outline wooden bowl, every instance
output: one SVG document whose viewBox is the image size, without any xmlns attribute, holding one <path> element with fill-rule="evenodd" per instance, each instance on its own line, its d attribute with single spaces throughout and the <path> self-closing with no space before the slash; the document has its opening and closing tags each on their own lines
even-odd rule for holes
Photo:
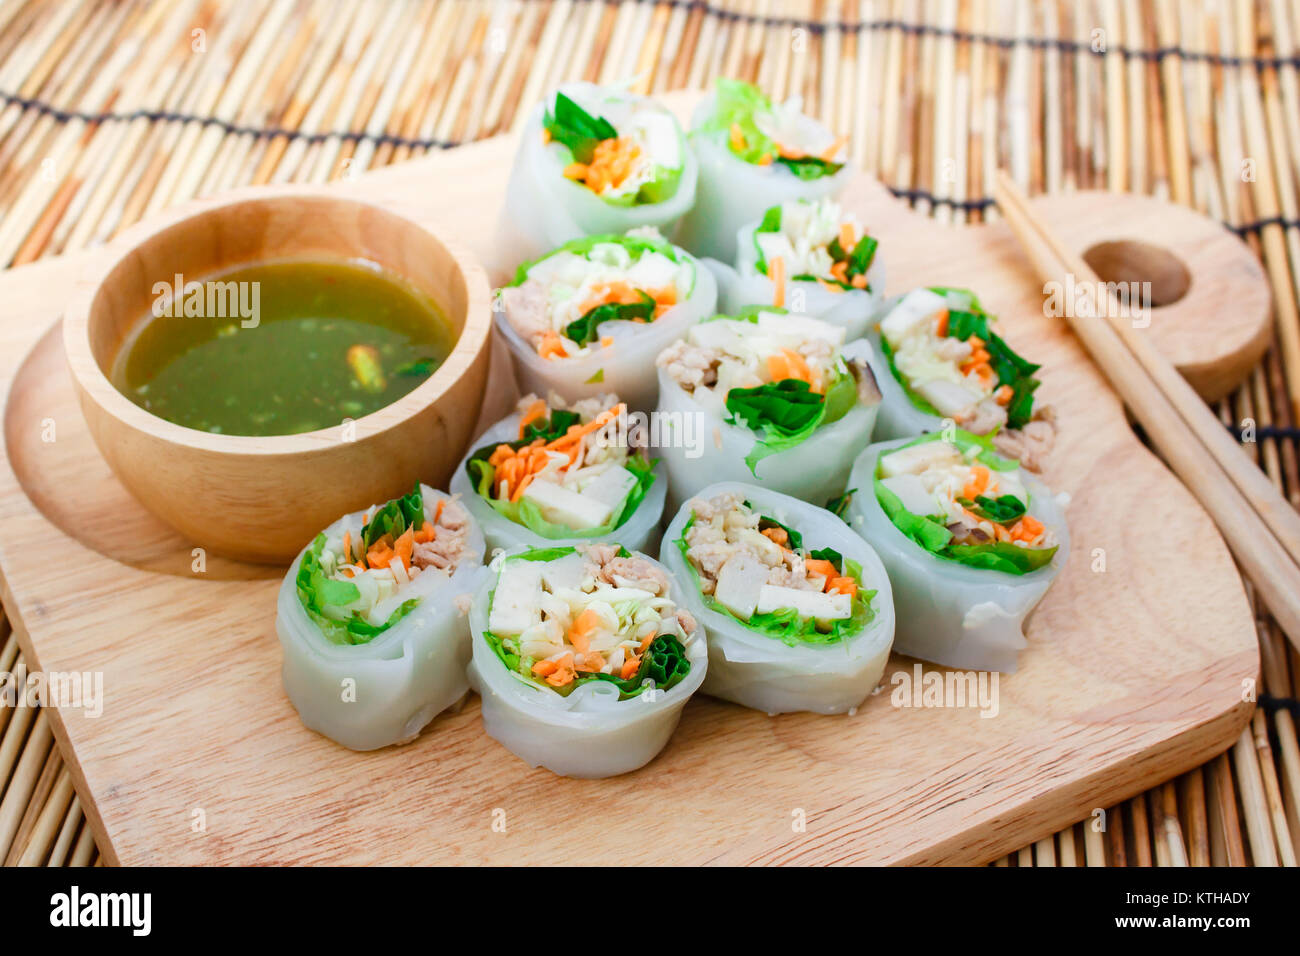
<svg viewBox="0 0 1300 956">
<path fill-rule="evenodd" d="M 458 245 L 436 237 L 417 223 L 378 206 L 318 190 L 290 187 L 250 192 L 142 227 L 122 239 L 126 252 L 111 260 L 98 282 L 74 298 L 64 315 L 64 345 L 83 413 L 98 448 L 119 478 L 144 506 L 200 547 L 244 561 L 287 563 L 319 531 L 341 515 L 407 492 L 419 481 L 444 486 L 470 438 L 483 396 L 490 354 L 490 288 L 482 267 Z M 215 435 L 173 424 L 137 406 L 111 384 L 108 375 L 128 335 L 149 316 L 156 282 L 171 282 L 176 273 L 198 281 L 240 265 L 289 258 L 368 260 L 409 281 L 434 299 L 458 333 L 453 350 L 431 377 L 397 401 L 344 427 L 276 437 Z"/>
</svg>

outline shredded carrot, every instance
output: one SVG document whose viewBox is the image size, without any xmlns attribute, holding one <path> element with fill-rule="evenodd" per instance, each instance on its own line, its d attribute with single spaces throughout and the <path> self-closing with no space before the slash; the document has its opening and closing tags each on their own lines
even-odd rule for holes
<svg viewBox="0 0 1300 956">
<path fill-rule="evenodd" d="M 390 548 L 384 548 L 373 547 L 366 555 L 366 561 L 369 568 L 388 568 L 394 553 Z"/>
<path fill-rule="evenodd" d="M 983 494 L 988 487 L 991 476 L 990 469 L 983 465 L 975 465 L 971 471 L 972 478 L 963 487 L 963 497 L 972 500 Z"/>
<path fill-rule="evenodd" d="M 763 153 L 756 162 L 757 165 L 762 166 L 768 166 L 775 162 L 771 153 Z"/>
<path fill-rule="evenodd" d="M 626 680 L 629 679 L 637 673 L 640 667 L 640 655 L 632 655 L 625 660 L 620 672 L 620 679 Z"/>
<path fill-rule="evenodd" d="M 739 152 L 745 148 L 745 137 L 742 129 L 738 123 L 733 123 L 730 128 L 730 145 L 733 151 Z"/>
<path fill-rule="evenodd" d="M 782 351 L 795 375 L 797 377 L 812 384 L 814 376 L 812 371 L 804 357 L 798 352 L 789 348 L 784 348 Z"/>
<path fill-rule="evenodd" d="M 839 234 L 839 240 L 841 248 L 845 254 L 851 253 L 856 243 L 855 235 L 852 224 L 848 222 L 841 223 Z"/>
<path fill-rule="evenodd" d="M 567 654 L 557 662 L 555 671 L 545 678 L 547 683 L 557 687 L 565 686 L 573 681 L 575 677 L 574 659 L 572 654 Z"/>
<path fill-rule="evenodd" d="M 1009 404 L 1014 394 L 1014 389 L 1009 385 L 1004 384 L 997 389 L 994 393 L 995 401 L 1000 405 L 1005 406 Z"/>
<path fill-rule="evenodd" d="M 411 565 L 411 560 L 415 542 L 414 540 L 415 534 L 413 528 L 409 528 L 394 542 L 394 554 L 402 563 L 404 568 L 409 569 Z"/>
<path fill-rule="evenodd" d="M 343 552 L 345 560 L 349 562 L 353 560 L 351 537 L 350 531 L 345 531 L 343 538 Z"/>
<path fill-rule="evenodd" d="M 614 344 L 614 339 L 610 336 L 603 336 L 599 339 L 601 347 L 608 348 Z"/>
<path fill-rule="evenodd" d="M 594 192 L 600 193 L 609 187 L 618 187 L 632 174 L 634 162 L 640 156 L 640 149 L 634 141 L 625 137 L 612 137 L 598 142 L 594 149 L 591 162 L 587 164 L 575 163 L 565 168 L 564 175 L 568 178 L 581 181 Z"/>
<path fill-rule="evenodd" d="M 1045 529 L 1041 522 L 1026 513 L 1010 530 L 1010 536 L 1012 540 L 1031 542 L 1041 535 Z"/>
<path fill-rule="evenodd" d="M 588 608 L 581 613 L 574 621 L 567 636 L 570 643 L 581 652 L 586 653 L 593 633 L 601 627 L 601 617 L 595 610 Z"/>
<path fill-rule="evenodd" d="M 565 435 L 558 438 L 547 444 L 545 448 L 559 450 L 571 443 L 579 441 L 588 434 L 592 433 L 604 427 L 612 420 L 618 417 L 626 411 L 626 406 L 623 402 L 603 412 L 587 424 L 570 426 Z"/>
<path fill-rule="evenodd" d="M 767 369 L 770 377 L 773 382 L 777 382 L 792 377 L 788 361 L 782 353 L 774 353 L 767 358 Z"/>
<path fill-rule="evenodd" d="M 769 272 L 774 289 L 773 296 L 773 305 L 778 308 L 783 307 L 785 298 L 785 271 L 783 257 L 777 256 L 770 261 Z"/>
<path fill-rule="evenodd" d="M 846 594 L 851 597 L 857 594 L 857 583 L 852 577 L 842 576 L 833 579 L 828 582 L 827 588 L 827 592 L 835 593 L 836 592 Z"/>
<path fill-rule="evenodd" d="M 445 500 L 439 500 L 435 508 L 434 518 L 433 520 L 435 525 L 439 522 L 445 505 Z"/>
<path fill-rule="evenodd" d="M 638 647 L 637 654 L 640 655 L 645 653 L 657 635 L 652 631 L 643 638 Z"/>
<path fill-rule="evenodd" d="M 532 668 L 532 673 L 538 676 L 546 677 L 552 674 L 558 669 L 558 665 L 555 661 L 547 660 L 535 662 Z"/>
<path fill-rule="evenodd" d="M 541 132 L 543 144 L 548 144 L 551 142 L 552 138 L 551 134 L 549 130 L 544 127 Z"/>
<path fill-rule="evenodd" d="M 542 341 L 538 348 L 539 355 L 543 358 L 558 357 L 567 357 L 561 337 L 552 330 L 548 330 L 544 333 Z"/>
<path fill-rule="evenodd" d="M 583 652 L 581 663 L 577 665 L 577 670 L 583 672 L 592 673 L 602 671 L 606 663 L 602 654 L 594 651 Z"/>
<path fill-rule="evenodd" d="M 865 289 L 868 283 L 865 274 L 857 274 L 850 279 L 850 284 L 857 289 Z"/>
<path fill-rule="evenodd" d="M 838 571 L 830 560 L 809 558 L 805 560 L 805 566 L 809 572 L 826 578 L 826 583 L 828 587 L 831 580 L 838 576 Z"/>
<path fill-rule="evenodd" d="M 834 158 L 847 143 L 848 139 L 848 135 L 841 135 L 818 157 L 825 162 L 833 162 Z"/>
<path fill-rule="evenodd" d="M 789 543 L 789 536 L 785 529 L 778 527 L 761 529 L 760 533 L 778 545 L 784 547 Z"/>
<path fill-rule="evenodd" d="M 830 270 L 832 277 L 842 282 L 848 282 L 847 272 L 848 264 L 844 259 L 833 264 Z"/>
<path fill-rule="evenodd" d="M 820 277 L 817 277 L 817 282 L 825 289 L 830 292 L 837 293 L 843 293 L 845 290 L 839 285 L 825 280 Z"/>
<path fill-rule="evenodd" d="M 414 536 L 415 543 L 425 543 L 430 542 L 436 539 L 436 531 L 434 526 L 426 520 L 419 529 L 415 531 Z"/>
<path fill-rule="evenodd" d="M 529 406 L 520 419 L 519 432 L 519 438 L 522 439 L 526 432 L 527 426 L 541 418 L 545 417 L 547 410 L 547 406 L 544 400 L 539 398 Z"/>
<path fill-rule="evenodd" d="M 940 313 L 936 329 L 936 333 L 937 337 L 942 338 L 947 337 L 949 328 L 949 311 L 946 309 Z"/>
</svg>

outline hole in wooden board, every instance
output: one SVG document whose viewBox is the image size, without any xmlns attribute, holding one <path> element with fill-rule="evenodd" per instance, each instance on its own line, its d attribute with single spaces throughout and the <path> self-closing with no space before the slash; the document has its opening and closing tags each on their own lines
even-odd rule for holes
<svg viewBox="0 0 1300 956">
<path fill-rule="evenodd" d="M 1109 283 L 1150 283 L 1150 305 L 1157 308 L 1175 303 L 1187 293 L 1191 283 L 1190 272 L 1179 258 L 1167 249 L 1138 240 L 1118 240 L 1097 243 L 1083 253 L 1083 258 L 1102 280 Z"/>
</svg>

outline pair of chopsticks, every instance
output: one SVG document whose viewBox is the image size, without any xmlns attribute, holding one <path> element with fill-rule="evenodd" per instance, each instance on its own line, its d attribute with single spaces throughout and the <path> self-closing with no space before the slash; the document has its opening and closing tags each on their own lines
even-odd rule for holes
<svg viewBox="0 0 1300 956">
<path fill-rule="evenodd" d="M 1154 446 L 1214 520 L 1237 560 L 1292 643 L 1300 648 L 1300 517 L 1259 468 L 1241 450 L 1236 440 L 1140 328 L 1134 328 L 1116 302 L 1098 298 L 1095 315 L 1080 316 L 1068 307 L 1064 314 L 1072 329 L 1142 427 Z M 1060 281 L 1072 273 L 1076 285 L 1084 285 L 1109 298 L 1099 278 L 1082 257 L 1062 242 L 1030 207 L 1026 196 L 1003 170 L 998 175 L 995 199 L 1018 240 L 1044 281 Z"/>
</svg>

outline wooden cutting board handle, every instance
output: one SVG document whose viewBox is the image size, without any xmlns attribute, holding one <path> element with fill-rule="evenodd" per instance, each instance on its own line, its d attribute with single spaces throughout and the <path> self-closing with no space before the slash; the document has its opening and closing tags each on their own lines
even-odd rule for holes
<svg viewBox="0 0 1300 956">
<path fill-rule="evenodd" d="M 1262 358 L 1272 338 L 1271 295 L 1268 280 L 1257 257 L 1243 241 L 1219 223 L 1188 208 L 1150 197 L 1097 190 L 1040 196 L 1031 201 L 1063 238 L 1079 251 L 1102 279 L 1108 282 L 1149 282 L 1152 302 L 1149 330 L 1157 345 L 1207 402 L 1218 401 L 1242 383 Z"/>
</svg>

